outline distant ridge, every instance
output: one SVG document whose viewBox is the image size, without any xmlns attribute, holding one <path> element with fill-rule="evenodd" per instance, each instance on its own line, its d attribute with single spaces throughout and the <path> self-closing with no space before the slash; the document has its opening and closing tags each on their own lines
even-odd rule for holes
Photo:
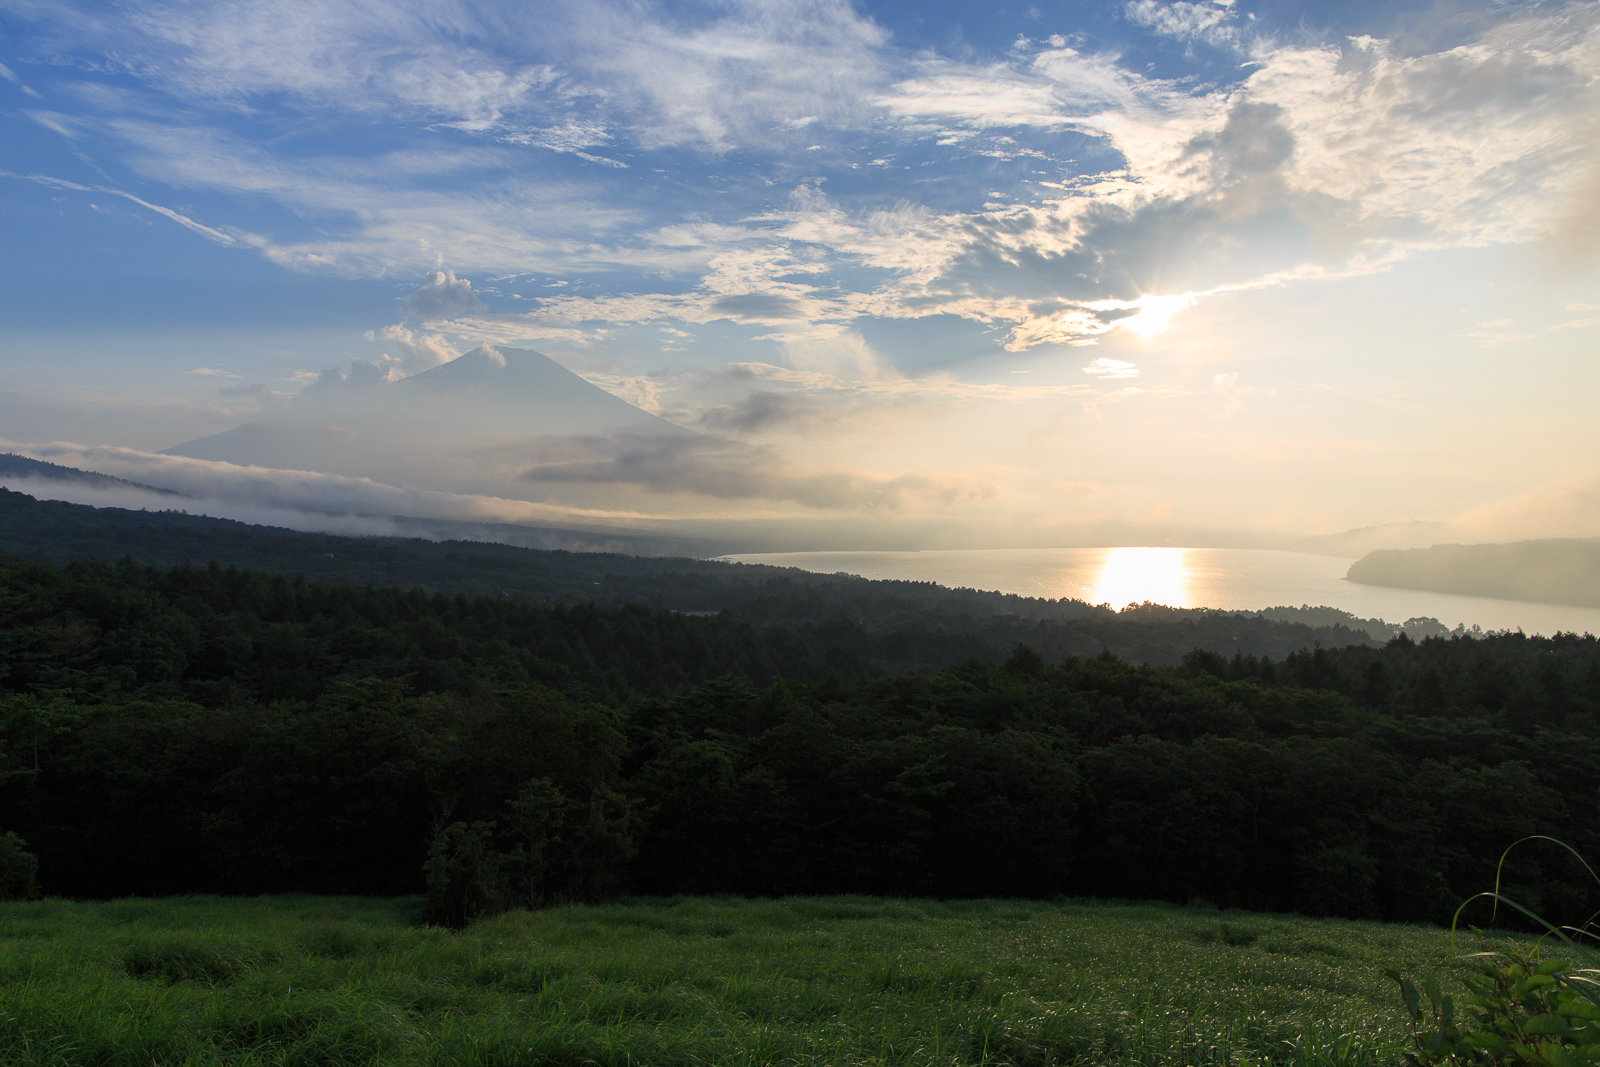
<svg viewBox="0 0 1600 1067">
<path fill-rule="evenodd" d="M 886 669 L 937 670 L 973 657 L 1001 663 L 1021 640 L 1051 661 L 1109 651 L 1137 662 L 1176 665 L 1198 647 L 1223 656 L 1268 655 L 1277 659 L 1320 642 L 1325 647 L 1382 642 L 1402 628 L 1328 608 L 1275 608 L 1260 612 L 1132 606 L 1121 612 L 1068 599 L 1053 600 L 919 582 L 878 580 L 747 563 L 543 549 L 489 543 L 307 533 L 171 511 L 135 511 L 37 499 L 0 489 L 0 553 L 59 566 L 77 559 L 132 560 L 155 566 L 218 564 L 360 586 L 398 586 L 432 594 L 480 596 L 536 603 L 635 605 L 703 616 L 729 612 L 741 625 L 807 627 L 855 655 L 882 658 Z"/>
<path fill-rule="evenodd" d="M 1374 551 L 1357 561 L 1348 571 L 1347 580 L 1372 585 L 1554 604 L 1600 607 L 1600 538 L 1532 540 L 1506 544 L 1440 544 L 1424 549 Z"/>
<path fill-rule="evenodd" d="M 18 478 L 77 483 L 98 489 L 133 489 L 187 500 L 186 495 L 175 491 L 98 473 L 38 460 L 8 452 L 0 454 L 0 482 Z"/>
<path fill-rule="evenodd" d="M 609 553 L 642 558 L 681 558 L 694 561 L 718 543 L 601 529 L 590 530 L 381 517 L 391 532 L 351 536 L 312 530 L 297 530 L 178 510 L 139 510 L 47 499 L 0 487 L 0 550 L 58 564 L 85 557 L 114 559 L 133 550 L 140 539 L 128 540 L 127 531 L 136 530 L 159 550 L 147 557 L 133 552 L 144 561 L 165 565 L 190 559 L 208 559 L 206 535 L 219 531 L 266 536 L 297 545 L 320 545 L 326 542 L 380 545 L 390 544 L 475 545 L 481 549 L 573 553 Z M 173 504 L 193 498 L 178 496 Z"/>
<path fill-rule="evenodd" d="M 120 524 L 129 516 L 138 516 L 138 522 L 188 526 L 234 526 L 254 528 L 299 536 L 342 536 L 331 530 L 295 530 L 188 511 L 190 507 L 229 510 L 225 501 L 201 498 L 169 489 L 9 453 L 0 454 L 0 490 L 69 509 L 57 515 L 77 514 L 68 525 Z M 535 550 L 621 553 L 648 557 L 669 556 L 697 559 L 753 549 L 742 540 L 647 532 L 597 524 L 574 523 L 561 526 L 537 526 L 514 523 L 363 513 L 359 517 L 382 529 L 353 536 L 442 542 L 451 541 L 490 543 Z M 69 487 L 88 488 L 92 497 L 100 493 L 133 492 L 153 495 L 171 507 L 126 507 L 126 498 L 66 502 L 62 497 L 86 495 L 70 493 Z M 295 509 L 295 514 L 302 517 L 319 514 L 312 509 Z M 347 513 L 325 513 L 331 518 L 348 519 Z M 82 516 L 93 513 L 103 517 L 86 521 Z"/>
<path fill-rule="evenodd" d="M 1462 538 L 1462 531 L 1450 523 L 1410 520 L 1348 530 L 1338 533 L 1300 538 L 1286 546 L 1290 551 L 1356 559 L 1376 550 L 1423 548 L 1449 540 Z"/>
</svg>

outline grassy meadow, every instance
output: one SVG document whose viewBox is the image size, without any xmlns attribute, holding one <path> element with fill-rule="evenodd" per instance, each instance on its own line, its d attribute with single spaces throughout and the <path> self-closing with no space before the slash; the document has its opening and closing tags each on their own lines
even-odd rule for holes
<svg viewBox="0 0 1600 1067">
<path fill-rule="evenodd" d="M 242 899 L 206 897 L 0 904 L 0 1062 L 19 1065 L 492 1064 L 1203 1064 L 1303 1062 L 1342 1035 L 1356 1035 L 1344 1062 L 1389 1061 L 1404 1034 L 1398 995 L 1383 970 L 1394 965 L 1417 977 L 1453 958 L 1447 932 L 1431 928 L 1126 904 L 991 901 L 911 901 L 850 897 L 755 900 L 711 898 L 644 899 L 503 915 L 457 932 L 417 925 L 417 900 L 293 896 Z"/>
</svg>

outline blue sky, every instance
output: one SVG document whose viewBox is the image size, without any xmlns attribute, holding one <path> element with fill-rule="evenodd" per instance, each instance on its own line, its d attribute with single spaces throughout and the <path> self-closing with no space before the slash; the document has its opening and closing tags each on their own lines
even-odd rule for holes
<svg viewBox="0 0 1600 1067">
<path fill-rule="evenodd" d="M 1522 506 L 1539 493 L 1545 530 L 1576 533 L 1594 518 L 1596 352 L 1600 347 L 1600 3 L 1303 4 L 1166 0 L 1060 4 L 164 2 L 101 4 L 0 0 L 0 220 L 6 248 L 0 438 L 156 450 L 269 414 L 319 371 L 361 360 L 399 378 L 483 343 L 534 347 L 647 410 L 807 467 L 909 488 L 874 518 L 992 529 L 1032 542 L 1173 525 L 1288 534 Z M 795 500 L 642 497 L 630 489 L 618 512 L 714 518 L 818 516 Z"/>
</svg>

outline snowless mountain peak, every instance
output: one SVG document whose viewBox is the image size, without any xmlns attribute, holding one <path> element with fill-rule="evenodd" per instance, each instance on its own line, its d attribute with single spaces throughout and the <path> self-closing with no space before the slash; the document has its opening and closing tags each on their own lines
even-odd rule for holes
<svg viewBox="0 0 1600 1067">
<path fill-rule="evenodd" d="M 397 485 L 427 483 L 454 491 L 497 484 L 501 490 L 517 468 L 553 454 L 571 454 L 570 442 L 598 442 L 615 438 L 697 439 L 699 435 L 626 402 L 536 351 L 485 346 L 428 370 L 391 383 L 308 389 L 280 410 L 263 413 L 250 423 L 168 449 L 169 454 L 279 469 L 316 471 L 371 478 Z"/>
</svg>

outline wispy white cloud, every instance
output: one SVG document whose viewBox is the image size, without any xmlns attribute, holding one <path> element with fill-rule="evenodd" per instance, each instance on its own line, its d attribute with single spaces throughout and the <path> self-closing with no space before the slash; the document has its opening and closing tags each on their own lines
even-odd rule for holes
<svg viewBox="0 0 1600 1067">
<path fill-rule="evenodd" d="M 830 122 L 860 113 L 866 88 L 880 78 L 885 32 L 841 0 L 818 0 L 798 6 L 766 0 L 738 0 L 730 4 L 670 5 L 650 2 L 491 8 L 469 3 L 394 2 L 379 9 L 355 0 L 268 0 L 260 3 L 171 1 L 142 4 L 120 18 L 110 12 L 89 18 L 68 5 L 29 12 L 78 44 L 86 37 L 108 51 L 108 62 L 128 67 L 168 92 L 194 102 L 228 101 L 244 109 L 269 96 L 289 96 L 313 108 L 392 113 L 397 107 L 417 120 L 503 136 L 559 151 L 576 152 L 606 143 L 607 115 L 620 115 L 645 145 L 686 145 L 718 150 L 759 139 L 797 119 Z M 46 50 L 56 34 L 35 44 Z"/>
<path fill-rule="evenodd" d="M 919 76 L 902 81 L 876 101 L 895 115 L 916 119 L 941 119 L 965 126 L 980 128 L 1011 128 L 1019 126 L 1063 127 L 1069 123 L 1069 115 L 1063 111 L 1050 82 L 1003 63 L 984 68 L 975 68 L 947 60 L 929 60 Z"/>
<path fill-rule="evenodd" d="M 0 78 L 17 85 L 24 94 L 35 99 L 42 99 L 42 95 L 28 85 L 10 68 L 4 64 L 0 62 Z"/>
<path fill-rule="evenodd" d="M 184 228 L 218 244 L 231 247 L 252 247 L 268 251 L 271 247 L 267 239 L 243 231 L 211 227 L 169 208 L 152 203 L 127 191 L 100 185 L 87 185 L 39 174 L 17 174 L 7 171 L 0 171 L 0 177 L 19 178 L 57 189 L 102 193 L 123 198 L 176 223 Z"/>
<path fill-rule="evenodd" d="M 34 47 L 98 44 L 111 62 L 187 109 L 181 117 L 137 110 L 50 119 L 72 137 L 90 128 L 126 147 L 129 165 L 147 182 L 277 201 L 317 225 L 273 239 L 196 218 L 118 188 L 35 177 L 58 188 L 118 194 L 219 244 L 254 248 L 291 268 L 382 276 L 436 271 L 459 290 L 468 273 L 609 271 L 618 283 L 540 299 L 530 313 L 508 316 L 461 301 L 416 305 L 425 322 L 467 338 L 594 343 L 619 324 L 734 324 L 844 338 L 856 319 L 953 315 L 1000 328 L 1009 349 L 1088 345 L 1119 329 L 1149 338 L 1209 294 L 1380 270 L 1419 250 L 1538 240 L 1582 183 L 1591 148 L 1571 135 L 1600 110 L 1600 29 L 1590 4 L 1507 12 L 1467 44 L 1419 55 L 1369 37 L 1331 43 L 1248 39 L 1232 4 L 1133 0 L 1123 13 L 1151 32 L 1251 49 L 1251 72 L 1224 86 L 1157 78 L 1059 39 L 1028 43 L 989 61 L 900 53 L 882 29 L 840 0 L 793 6 L 758 0 L 687 10 L 651 3 L 528 9 L 398 3 L 377 10 L 353 0 L 202 3 L 166 0 L 123 13 L 29 10 L 56 28 Z M 987 182 L 966 192 L 967 207 L 918 203 L 908 186 L 844 206 L 811 179 L 809 148 L 871 142 L 859 160 L 893 174 L 884 148 L 945 140 L 947 151 L 1023 152 L 1007 134 L 1048 137 L 1065 130 L 1089 136 L 1113 165 L 1081 172 L 1052 157 L 1027 196 L 1005 203 Z M 616 167 L 592 167 L 592 180 L 525 176 L 526 150 L 548 150 L 640 171 L 649 152 L 688 150 L 715 161 L 736 147 L 765 161 L 727 209 L 666 212 L 603 183 L 626 177 Z M 229 124 L 269 100 L 289 99 L 309 113 L 384 117 L 415 145 L 372 157 L 296 154 Z"/>
<path fill-rule="evenodd" d="M 642 220 L 637 209 L 603 202 L 592 193 L 564 183 L 507 177 L 512 161 L 505 150 L 475 149 L 388 153 L 372 159 L 330 157 L 284 158 L 223 130 L 120 120 L 109 124 L 110 131 L 135 149 L 129 163 L 145 178 L 181 187 L 277 200 L 301 214 L 338 223 L 310 239 L 256 243 L 268 257 L 292 269 L 368 275 L 420 271 L 447 264 L 455 270 L 553 271 L 645 265 L 682 269 L 704 260 L 665 248 L 634 247 L 633 232 Z M 491 196 L 474 184 L 486 173 L 499 179 Z M 443 176 L 469 181 L 467 187 L 438 185 Z"/>
<path fill-rule="evenodd" d="M 1483 348 L 1494 348 L 1531 339 L 1537 335 L 1530 333 L 1519 333 L 1500 330 L 1479 330 L 1455 335 L 1463 338 L 1476 341 Z"/>
<path fill-rule="evenodd" d="M 1124 9 L 1128 19 L 1159 34 L 1183 40 L 1200 39 L 1216 45 L 1238 45 L 1241 36 L 1237 25 L 1231 21 L 1235 16 L 1233 0 L 1213 0 L 1198 2 L 1183 0 L 1131 0 Z"/>
<path fill-rule="evenodd" d="M 1084 372 L 1093 376 L 1104 379 L 1131 379 L 1139 376 L 1139 370 L 1133 363 L 1105 357 L 1094 360 L 1083 368 Z"/>
</svg>

